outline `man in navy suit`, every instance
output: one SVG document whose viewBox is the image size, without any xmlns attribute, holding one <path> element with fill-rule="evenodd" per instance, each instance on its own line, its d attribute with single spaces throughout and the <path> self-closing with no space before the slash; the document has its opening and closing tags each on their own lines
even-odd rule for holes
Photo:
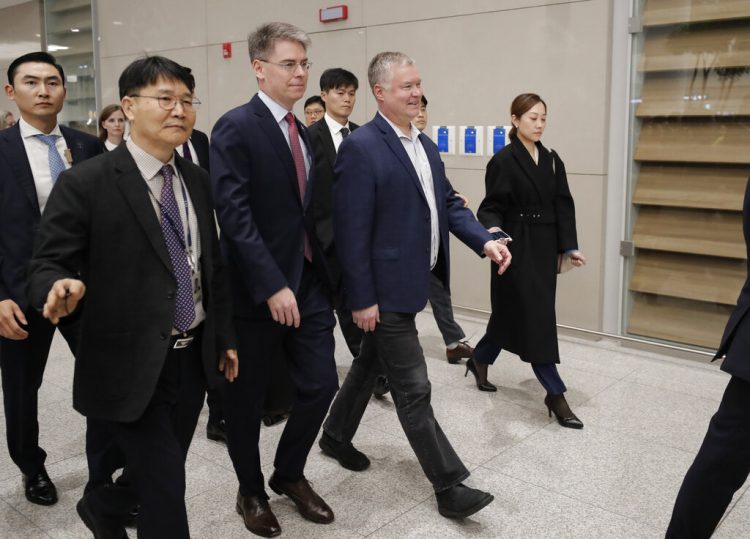
<svg viewBox="0 0 750 539">
<path fill-rule="evenodd" d="M 707 538 L 711 536 L 735 493 L 745 482 L 750 472 L 750 207 L 750 179 L 746 188 L 743 209 L 743 228 L 747 251 L 748 277 L 740 293 L 736 307 L 729 319 L 719 348 L 714 359 L 725 356 L 721 369 L 729 373 L 731 377 L 717 411 L 710 421 L 706 435 L 699 451 L 684 480 L 676 499 L 671 520 L 666 534 L 666 538 Z"/>
<path fill-rule="evenodd" d="M 248 37 L 249 54 L 260 91 L 251 101 L 224 114 L 217 122 L 211 136 L 211 171 L 223 250 L 227 260 L 233 294 L 234 317 L 238 338 L 238 350 L 246 375 L 225 388 L 225 413 L 228 447 L 240 484 L 236 506 L 249 530 L 261 536 L 276 536 L 282 531 L 268 504 L 258 447 L 259 429 L 272 360 L 280 348 L 284 351 L 296 390 L 296 400 L 278 445 L 269 487 L 277 493 L 287 495 L 294 501 L 303 517 L 318 523 L 331 523 L 335 515 L 304 477 L 304 465 L 338 385 L 335 363 L 333 330 L 335 323 L 329 292 L 324 285 L 326 274 L 324 257 L 315 233 L 311 200 L 314 187 L 314 157 L 306 129 L 290 110 L 305 92 L 310 64 L 306 53 L 310 40 L 301 29 L 285 23 L 266 23 Z"/>
<path fill-rule="evenodd" d="M 15 59 L 8 68 L 8 82 L 4 92 L 19 108 L 21 118 L 14 127 L 0 131 L 0 359 L 8 449 L 12 459 L 22 472 L 26 497 L 30 502 L 42 505 L 53 505 L 57 500 L 56 490 L 45 469 L 46 452 L 39 446 L 39 428 L 37 416 L 38 396 L 55 327 L 29 306 L 25 296 L 26 274 L 41 216 L 58 174 L 73 165 L 103 152 L 97 137 L 58 125 L 57 119 L 66 95 L 64 72 L 52 55 L 44 52 L 34 52 Z M 73 318 L 59 326 L 72 351 L 76 348 L 77 318 Z"/>
<path fill-rule="evenodd" d="M 463 518 L 480 510 L 493 500 L 493 495 L 462 485 L 469 474 L 435 419 L 430 402 L 431 393 L 424 356 L 418 340 L 415 317 L 427 304 L 431 271 L 447 286 L 449 282 L 449 230 L 478 254 L 489 256 L 503 272 L 510 262 L 510 252 L 492 238 L 451 189 L 436 146 L 410 123 L 418 114 L 422 93 L 419 73 L 413 61 L 402 53 L 385 52 L 374 56 L 368 70 L 368 79 L 379 109 L 374 119 L 357 130 L 342 143 L 336 160 L 333 210 L 336 245 L 343 272 L 345 291 L 354 322 L 365 332 L 360 354 L 354 361 L 330 413 L 344 423 L 326 433 L 337 433 L 339 444 L 350 444 L 368 402 L 381 363 L 390 381 L 392 395 L 400 422 L 423 470 L 435 489 L 440 514 L 449 518 Z"/>
</svg>

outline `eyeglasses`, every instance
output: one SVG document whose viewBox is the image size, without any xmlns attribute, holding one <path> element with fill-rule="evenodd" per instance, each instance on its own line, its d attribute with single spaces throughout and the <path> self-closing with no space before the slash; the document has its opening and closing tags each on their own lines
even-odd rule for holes
<svg viewBox="0 0 750 539">
<path fill-rule="evenodd" d="M 308 61 L 298 63 L 292 62 L 286 62 L 278 63 L 265 60 L 261 59 L 258 59 L 259 61 L 270 64 L 278 66 L 290 73 L 295 73 L 299 66 L 304 71 L 309 71 L 312 65 L 312 63 Z"/>
<path fill-rule="evenodd" d="M 201 101 L 196 98 L 188 99 L 183 99 L 172 96 L 154 96 L 133 94 L 129 97 L 142 97 L 156 99 L 159 105 L 163 110 L 170 111 L 176 108 L 176 107 L 179 102 L 182 106 L 184 111 L 194 111 L 201 105 Z"/>
</svg>

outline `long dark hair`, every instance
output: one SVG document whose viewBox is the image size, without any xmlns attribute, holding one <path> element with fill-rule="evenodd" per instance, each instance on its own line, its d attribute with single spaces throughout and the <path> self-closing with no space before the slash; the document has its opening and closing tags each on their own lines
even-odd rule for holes
<svg viewBox="0 0 750 539">
<path fill-rule="evenodd" d="M 512 116 L 519 118 L 537 104 L 541 102 L 544 106 L 546 112 L 547 106 L 543 99 L 538 95 L 534 93 L 525 93 L 517 96 L 512 102 L 510 110 Z M 511 141 L 517 137 L 517 130 L 515 126 L 513 126 L 507 135 Z"/>
<path fill-rule="evenodd" d="M 117 104 L 113 104 L 104 107 L 100 113 L 98 124 L 99 130 L 98 138 L 103 145 L 108 138 L 108 134 L 106 130 L 103 125 L 106 120 L 116 111 L 122 111 L 121 105 Z"/>
</svg>

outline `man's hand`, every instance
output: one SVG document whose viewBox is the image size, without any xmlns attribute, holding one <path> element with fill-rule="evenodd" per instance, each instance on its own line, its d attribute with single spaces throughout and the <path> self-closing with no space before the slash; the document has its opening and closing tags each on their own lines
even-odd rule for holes
<svg viewBox="0 0 750 539">
<path fill-rule="evenodd" d="M 229 350 L 222 351 L 219 356 L 219 370 L 223 372 L 226 378 L 229 382 L 233 382 L 238 375 L 238 355 L 236 349 L 227 349 Z"/>
<path fill-rule="evenodd" d="M 569 256 L 572 264 L 576 267 L 583 267 L 586 263 L 586 259 L 583 254 L 583 253 L 577 250 L 573 250 L 575 251 L 570 252 L 568 256 Z"/>
<path fill-rule="evenodd" d="M 380 322 L 379 315 L 379 309 L 377 304 L 370 307 L 352 312 L 352 318 L 356 325 L 365 332 L 369 332 L 374 331 L 377 323 Z"/>
<path fill-rule="evenodd" d="M 13 340 L 22 340 L 28 338 L 28 332 L 23 329 L 19 324 L 27 325 L 27 321 L 24 314 L 18 305 L 11 299 L 0 301 L 0 336 Z"/>
<path fill-rule="evenodd" d="M 84 296 L 86 292 L 86 286 L 82 281 L 75 279 L 60 279 L 54 283 L 47 297 L 46 303 L 43 308 L 43 316 L 56 325 L 62 317 L 68 316 L 74 312 L 79 302 Z"/>
<path fill-rule="evenodd" d="M 484 244 L 484 254 L 499 266 L 498 273 L 500 276 L 504 273 L 510 264 L 512 257 L 507 247 L 499 241 L 491 240 Z"/>
<path fill-rule="evenodd" d="M 300 323 L 300 317 L 295 295 L 290 288 L 286 287 L 269 297 L 267 301 L 273 320 L 281 324 L 294 327 L 299 329 Z"/>
<path fill-rule="evenodd" d="M 462 194 L 458 192 L 455 192 L 455 196 L 459 198 L 463 201 L 463 207 L 465 208 L 469 206 L 469 201 L 467 197 Z"/>
</svg>

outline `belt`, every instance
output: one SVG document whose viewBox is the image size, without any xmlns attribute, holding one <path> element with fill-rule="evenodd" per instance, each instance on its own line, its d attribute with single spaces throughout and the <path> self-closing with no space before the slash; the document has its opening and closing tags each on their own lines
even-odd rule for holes
<svg viewBox="0 0 750 539">
<path fill-rule="evenodd" d="M 192 329 L 171 336 L 170 343 L 170 349 L 184 349 L 190 347 L 202 329 L 202 323 L 200 325 Z"/>
<path fill-rule="evenodd" d="M 518 222 L 530 224 L 552 224 L 556 223 L 556 215 L 554 209 L 544 208 L 523 208 L 525 209 L 511 210 L 505 213 L 503 217 L 504 222 Z"/>
</svg>

